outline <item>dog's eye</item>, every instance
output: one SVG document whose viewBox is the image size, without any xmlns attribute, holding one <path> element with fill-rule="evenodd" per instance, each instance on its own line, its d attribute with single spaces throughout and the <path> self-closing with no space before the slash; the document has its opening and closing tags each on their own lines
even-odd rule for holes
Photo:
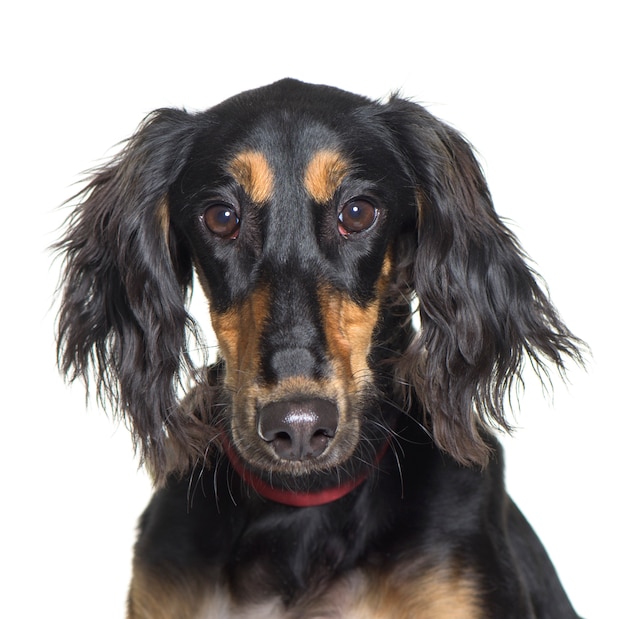
<svg viewBox="0 0 626 619">
<path fill-rule="evenodd" d="M 219 203 L 212 205 L 205 210 L 203 217 L 205 225 L 212 233 L 221 238 L 236 239 L 239 233 L 240 221 L 234 208 L 228 205 Z"/>
<path fill-rule="evenodd" d="M 361 232 L 368 229 L 376 222 L 378 214 L 378 209 L 365 199 L 354 199 L 345 204 L 339 214 L 338 219 L 338 228 L 342 236 L 346 237 L 353 233 Z"/>
</svg>

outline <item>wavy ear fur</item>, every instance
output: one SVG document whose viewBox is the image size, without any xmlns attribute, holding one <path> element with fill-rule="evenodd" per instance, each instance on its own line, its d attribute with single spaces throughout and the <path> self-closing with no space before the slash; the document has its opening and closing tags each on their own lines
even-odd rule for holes
<svg viewBox="0 0 626 619">
<path fill-rule="evenodd" d="M 101 401 L 110 401 L 116 411 L 130 419 L 135 443 L 140 446 L 144 458 L 153 464 L 163 460 L 164 432 L 175 435 L 183 432 L 181 417 L 170 414 L 176 410 L 180 371 L 193 368 L 185 350 L 186 329 L 194 326 L 185 309 L 185 297 L 192 275 L 190 255 L 179 247 L 169 228 L 167 197 L 169 186 L 181 172 L 191 146 L 195 117 L 179 110 L 161 110 L 150 115 L 113 161 L 95 172 L 90 181 L 77 197 L 78 203 L 69 218 L 66 234 L 55 247 L 64 257 L 61 302 L 58 321 L 58 360 L 60 369 L 71 380 L 81 377 L 89 387 L 90 369 L 95 377 L 97 394 Z"/>
<path fill-rule="evenodd" d="M 470 146 L 461 135 L 434 117 L 421 106 L 393 97 L 383 113 L 397 137 L 415 186 L 418 212 L 412 279 L 419 306 L 421 328 L 398 368 L 402 382 L 416 386 L 437 444 L 463 464 L 486 464 L 490 451 L 482 437 L 481 427 L 492 425 L 510 430 L 504 411 L 505 403 L 527 357 L 539 375 L 545 374 L 545 361 L 552 362 L 562 374 L 567 356 L 581 363 L 580 342 L 568 331 L 541 287 L 537 276 L 528 266 L 517 240 L 495 213 L 485 179 Z"/>
</svg>

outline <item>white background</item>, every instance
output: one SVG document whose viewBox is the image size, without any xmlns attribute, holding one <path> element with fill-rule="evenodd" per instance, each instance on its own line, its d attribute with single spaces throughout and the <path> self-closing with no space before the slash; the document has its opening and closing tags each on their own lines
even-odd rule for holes
<svg viewBox="0 0 626 619">
<path fill-rule="evenodd" d="M 334 85 L 374 97 L 383 97 L 397 87 L 464 132 L 480 152 L 499 213 L 515 222 L 514 229 L 549 284 L 553 299 L 572 330 L 588 341 L 593 351 L 587 372 L 573 368 L 567 388 L 556 381 L 554 397 L 546 399 L 530 376 L 514 440 L 507 440 L 509 490 L 542 537 L 579 612 L 588 618 L 624 617 L 625 548 L 624 468 L 624 301 L 625 73 L 624 18 L 616 0 L 497 2 L 493 1 L 281 2 L 74 2 L 25 2 L 1 9 L 1 213 L 1 429 L 0 617 L 122 618 L 136 518 L 150 496 L 149 482 L 137 469 L 128 434 L 94 407 L 86 411 L 81 387 L 67 388 L 55 371 L 52 298 L 59 271 L 45 248 L 54 241 L 65 213 L 56 208 L 73 193 L 83 171 L 115 152 L 110 148 L 129 135 L 147 112 L 164 105 L 204 109 L 235 93 L 287 76 Z"/>
</svg>

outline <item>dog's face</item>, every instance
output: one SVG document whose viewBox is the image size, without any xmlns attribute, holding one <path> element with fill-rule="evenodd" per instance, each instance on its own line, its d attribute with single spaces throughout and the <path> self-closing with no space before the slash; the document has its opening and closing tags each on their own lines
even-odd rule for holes
<svg viewBox="0 0 626 619">
<path fill-rule="evenodd" d="M 397 241 L 408 231 L 415 231 L 416 211 L 414 189 L 395 152 L 389 145 L 389 130 L 372 115 L 363 115 L 363 98 L 329 90 L 320 101 L 313 89 L 308 100 L 301 101 L 302 91 L 285 89 L 277 102 L 274 91 L 255 93 L 223 103 L 214 113 L 212 125 L 196 136 L 187 165 L 169 191 L 169 215 L 174 237 L 189 248 L 209 303 L 212 321 L 223 359 L 229 440 L 243 460 L 261 470 L 292 475 L 337 468 L 352 456 L 367 430 L 362 421 L 381 375 L 379 347 L 387 341 L 391 325 L 401 331 L 400 320 L 383 323 L 381 317 L 395 273 Z"/>
<path fill-rule="evenodd" d="M 373 464 L 379 446 L 392 436 L 394 415 L 401 411 L 430 430 L 435 444 L 463 464 L 485 464 L 490 454 L 480 428 L 491 425 L 508 428 L 503 407 L 526 354 L 540 370 L 547 359 L 562 370 L 565 356 L 580 359 L 575 338 L 566 329 L 527 265 L 517 241 L 496 214 L 481 170 L 466 140 L 419 105 L 394 97 L 384 104 L 332 88 L 287 80 L 242 94 L 200 114 L 161 109 L 149 117 L 115 160 L 95 173 L 70 218 L 66 236 L 56 247 L 66 255 L 58 338 L 61 369 L 72 377 L 95 374 L 97 394 L 130 419 L 134 437 L 159 480 L 172 470 L 171 451 L 177 453 L 175 468 L 204 461 L 210 445 L 220 436 L 233 458 L 279 485 L 289 480 L 358 475 L 359 463 Z M 185 304 L 194 266 L 207 297 L 222 362 L 199 379 L 193 396 L 180 406 L 178 384 L 190 373 L 197 377 L 185 343 L 192 323 Z M 415 335 L 410 327 L 411 301 L 418 300 L 420 329 Z M 400 384 L 411 394 L 411 405 L 398 395 Z"/>
</svg>

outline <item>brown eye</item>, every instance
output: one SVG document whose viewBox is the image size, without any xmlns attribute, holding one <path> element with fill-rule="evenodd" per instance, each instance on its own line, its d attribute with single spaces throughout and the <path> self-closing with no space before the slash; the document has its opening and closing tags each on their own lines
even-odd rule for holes
<svg viewBox="0 0 626 619">
<path fill-rule="evenodd" d="M 338 228 L 340 233 L 345 237 L 353 233 L 357 233 L 368 229 L 375 223 L 378 213 L 378 209 L 369 202 L 363 199 L 355 199 L 345 204 L 339 214 L 338 219 Z"/>
<path fill-rule="evenodd" d="M 212 233 L 221 238 L 236 239 L 239 233 L 240 221 L 234 208 L 225 204 L 215 204 L 206 209 L 203 216 L 204 222 L 206 226 Z"/>
</svg>

